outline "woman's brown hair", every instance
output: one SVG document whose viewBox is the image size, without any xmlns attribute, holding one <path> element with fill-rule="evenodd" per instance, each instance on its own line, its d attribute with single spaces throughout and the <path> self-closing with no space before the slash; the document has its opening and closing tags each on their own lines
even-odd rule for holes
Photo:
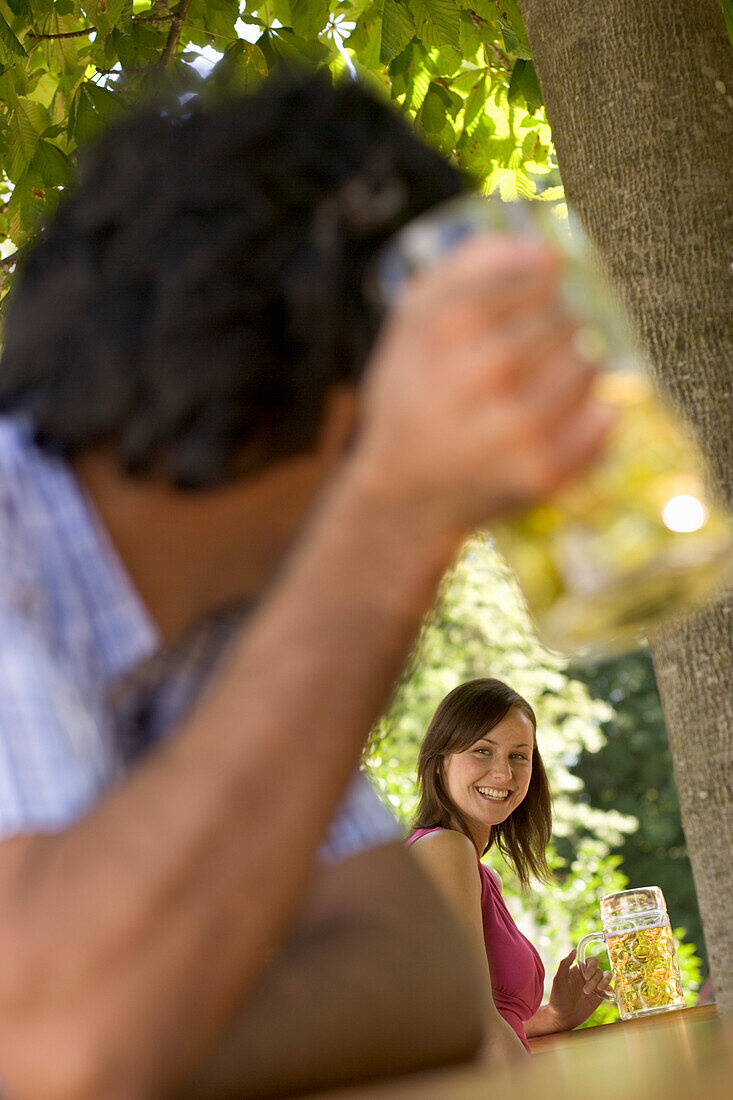
<svg viewBox="0 0 733 1100">
<path fill-rule="evenodd" d="M 546 859 L 546 849 L 551 836 L 552 800 L 546 772 L 537 746 L 535 713 L 527 701 L 502 681 L 490 678 L 481 678 L 465 682 L 449 693 L 439 705 L 428 727 L 418 758 L 419 806 L 413 822 L 413 829 L 456 826 L 471 839 L 465 818 L 448 794 L 443 781 L 443 761 L 447 756 L 465 751 L 502 721 L 513 707 L 530 719 L 535 731 L 530 784 L 525 798 L 503 823 L 492 826 L 486 852 L 495 844 L 514 868 L 523 888 L 529 887 L 530 874 L 544 882 L 552 878 Z"/>
</svg>

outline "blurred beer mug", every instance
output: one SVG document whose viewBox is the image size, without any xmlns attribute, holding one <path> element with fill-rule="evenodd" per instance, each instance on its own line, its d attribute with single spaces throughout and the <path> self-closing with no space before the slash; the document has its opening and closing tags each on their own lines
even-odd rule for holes
<svg viewBox="0 0 733 1100">
<path fill-rule="evenodd" d="M 605 943 L 609 956 L 616 999 L 622 1020 L 674 1010 L 685 1006 L 674 939 L 662 891 L 657 887 L 645 887 L 610 894 L 601 898 L 600 905 L 603 933 L 594 932 L 582 937 L 577 948 L 578 964 L 585 963 L 589 946 L 594 943 Z"/>
<path fill-rule="evenodd" d="M 672 613 L 703 601 L 733 562 L 733 528 L 728 516 L 712 502 L 704 484 L 703 462 L 692 443 L 653 390 L 620 308 L 593 268 L 588 242 L 580 229 L 559 217 L 551 204 L 540 201 L 506 203 L 472 194 L 450 200 L 410 222 L 381 250 L 372 275 L 383 303 L 388 303 L 405 278 L 434 264 L 470 233 L 492 229 L 549 242 L 566 257 L 561 289 L 568 312 L 582 322 L 577 336 L 583 354 L 607 367 L 597 376 L 597 395 L 619 411 L 601 457 L 589 472 L 568 485 L 547 502 L 492 527 L 493 540 L 516 573 L 530 611 L 547 646 L 566 651 L 620 652 L 638 645 L 645 634 Z"/>
</svg>

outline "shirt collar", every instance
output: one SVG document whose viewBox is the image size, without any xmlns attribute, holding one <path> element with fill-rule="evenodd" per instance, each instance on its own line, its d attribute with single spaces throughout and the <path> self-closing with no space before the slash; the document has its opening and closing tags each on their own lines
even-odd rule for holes
<svg viewBox="0 0 733 1100">
<path fill-rule="evenodd" d="M 76 594 L 74 604 L 75 614 L 82 614 L 92 635 L 95 665 L 104 687 L 124 676 L 158 649 L 161 643 L 159 631 L 135 587 L 89 495 L 78 481 L 67 462 L 39 449 L 34 442 L 30 426 L 25 420 L 17 419 L 13 422 L 3 421 L 3 444 L 11 446 L 36 499 L 34 520 L 42 534 L 48 575 L 72 584 Z"/>
<path fill-rule="evenodd" d="M 83 570 L 86 559 L 93 555 L 99 566 L 87 580 L 92 627 L 99 641 L 100 667 L 105 683 L 109 684 L 123 677 L 158 650 L 161 644 L 161 637 L 158 629 L 133 583 L 90 496 L 79 483 L 71 471 L 67 469 L 68 476 L 74 483 L 78 501 L 78 535 L 72 550 L 78 569 Z"/>
</svg>

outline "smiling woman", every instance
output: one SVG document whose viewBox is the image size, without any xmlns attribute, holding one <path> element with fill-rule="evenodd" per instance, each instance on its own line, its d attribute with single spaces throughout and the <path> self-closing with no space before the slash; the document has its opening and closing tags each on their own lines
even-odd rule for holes
<svg viewBox="0 0 733 1100">
<path fill-rule="evenodd" d="M 593 958 L 581 969 L 573 963 L 574 949 L 563 959 L 553 982 L 549 1003 L 541 1007 L 545 972 L 537 951 L 518 929 L 503 900 L 500 877 L 481 863 L 480 856 L 495 844 L 500 849 L 526 889 L 532 876 L 547 882 L 550 876 L 544 853 L 551 836 L 551 794 L 537 743 L 535 714 L 529 703 L 509 686 L 496 679 L 472 679 L 453 690 L 438 707 L 426 734 L 418 761 L 420 799 L 409 846 L 457 912 L 476 949 L 479 968 L 486 972 L 487 1039 L 490 1046 L 511 1057 L 531 1037 L 574 1028 L 590 1016 L 608 991 L 608 977 Z"/>
<path fill-rule="evenodd" d="M 546 882 L 550 876 L 544 853 L 551 836 L 551 793 L 536 739 L 536 717 L 530 704 L 509 686 L 496 679 L 482 678 L 462 683 L 443 700 L 432 718 L 421 749 L 418 764 L 420 800 L 414 823 L 416 829 L 446 826 L 466 834 L 481 855 L 495 844 L 513 866 L 523 887 L 528 887 L 531 875 Z"/>
</svg>

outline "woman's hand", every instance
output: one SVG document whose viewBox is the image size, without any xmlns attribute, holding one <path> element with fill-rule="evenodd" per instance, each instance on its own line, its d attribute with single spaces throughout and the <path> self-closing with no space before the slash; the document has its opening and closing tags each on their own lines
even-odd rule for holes
<svg viewBox="0 0 733 1100">
<path fill-rule="evenodd" d="M 603 972 L 597 959 L 591 956 L 583 965 L 574 963 L 576 951 L 574 947 L 560 963 L 554 979 L 547 1008 L 547 1023 L 554 1022 L 556 1026 L 551 1030 L 562 1031 L 573 1029 L 585 1021 L 595 1010 L 603 999 L 612 999 L 610 988 L 610 971 Z"/>
</svg>

